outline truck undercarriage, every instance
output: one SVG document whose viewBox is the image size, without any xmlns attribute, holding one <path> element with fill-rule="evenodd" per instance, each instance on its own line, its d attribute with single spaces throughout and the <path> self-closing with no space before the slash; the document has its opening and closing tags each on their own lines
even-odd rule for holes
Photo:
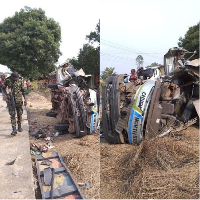
<svg viewBox="0 0 200 200">
<path fill-rule="evenodd" d="M 56 84 L 49 84 L 48 86 L 51 90 L 51 96 L 52 108 L 50 112 L 45 114 L 48 116 L 55 117 L 58 119 L 59 123 L 54 126 L 56 130 L 61 131 L 67 131 L 70 133 L 75 133 L 75 137 L 81 137 L 89 133 L 90 134 L 97 132 L 99 124 L 98 108 L 99 106 L 97 100 L 98 96 L 97 95 L 98 86 L 96 89 L 94 86 L 94 81 L 93 77 L 89 75 L 85 75 L 82 69 L 77 71 L 69 63 L 65 63 L 65 64 L 59 67 L 56 72 L 56 80 L 57 80 Z"/>
</svg>

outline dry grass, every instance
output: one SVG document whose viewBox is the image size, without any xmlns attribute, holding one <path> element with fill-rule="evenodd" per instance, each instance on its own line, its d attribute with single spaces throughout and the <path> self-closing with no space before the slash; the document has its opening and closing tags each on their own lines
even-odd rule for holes
<svg viewBox="0 0 200 200">
<path fill-rule="evenodd" d="M 92 135 L 88 135 L 82 138 L 74 138 L 72 134 L 66 134 L 57 136 L 59 137 L 55 137 L 54 136 L 52 146 L 53 144 L 54 148 L 49 150 L 48 153 L 55 151 L 60 153 L 66 165 L 72 173 L 76 181 L 81 184 L 80 188 L 85 196 L 89 199 L 98 199 L 100 196 L 100 169 L 99 162 L 100 164 L 99 133 Z M 48 117 L 44 114 L 51 109 L 51 104 L 48 96 L 41 93 L 32 92 L 27 96 L 28 102 L 28 112 L 29 124 L 33 123 L 33 122 L 37 121 L 37 129 L 48 125 L 52 125 L 50 133 L 54 133 L 56 132 L 53 127 L 54 124 L 58 123 L 57 119 L 52 117 Z M 35 144 L 44 143 L 46 142 L 42 138 L 36 141 L 33 137 L 30 136 L 30 142 L 34 142 Z M 83 184 L 88 182 L 91 187 L 83 186 Z"/>
<path fill-rule="evenodd" d="M 123 145 L 111 145 L 104 143 L 101 144 L 101 198 L 133 198 L 137 199 L 154 198 L 159 199 L 164 198 L 177 199 L 175 198 L 187 199 L 191 199 L 199 198 L 199 154 L 198 141 L 199 130 L 195 127 L 190 127 L 184 132 L 186 140 L 180 141 L 175 138 L 161 138 L 151 141 L 145 141 L 139 146 Z M 192 134 L 188 131 L 192 130 Z"/>
</svg>

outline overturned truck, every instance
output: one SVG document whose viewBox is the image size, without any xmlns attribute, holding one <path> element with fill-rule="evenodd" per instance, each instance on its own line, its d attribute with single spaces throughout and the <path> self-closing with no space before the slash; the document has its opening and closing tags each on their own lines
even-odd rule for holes
<svg viewBox="0 0 200 200">
<path fill-rule="evenodd" d="M 51 83 L 47 85 L 51 90 L 51 95 L 52 109 L 46 115 L 51 117 L 55 117 L 58 119 L 59 123 L 54 126 L 55 129 L 59 131 L 67 131 L 70 133 L 75 133 L 75 137 L 81 137 L 87 134 L 91 134 L 97 132 L 99 124 L 99 120 L 98 113 L 99 109 L 98 102 L 98 83 L 95 84 L 94 76 L 89 75 L 85 75 L 82 69 L 77 71 L 70 63 L 67 62 L 57 68 L 56 72 L 52 73 L 54 79 L 56 79 L 56 83 Z"/>
<path fill-rule="evenodd" d="M 199 111 L 198 107 L 199 103 L 199 63 L 196 65 L 184 58 L 184 54 L 191 53 L 184 49 L 175 47 L 170 49 L 164 56 L 164 66 L 165 74 L 161 75 L 159 68 L 155 70 L 153 75 L 150 79 L 144 80 L 140 80 L 136 85 L 132 82 L 125 82 L 126 74 L 110 77 L 106 79 L 106 85 L 102 87 L 102 113 L 103 133 L 106 140 L 110 143 L 121 143 L 140 144 L 145 139 L 149 140 L 166 135 L 172 134 L 175 135 L 180 131 L 197 122 Z"/>
</svg>

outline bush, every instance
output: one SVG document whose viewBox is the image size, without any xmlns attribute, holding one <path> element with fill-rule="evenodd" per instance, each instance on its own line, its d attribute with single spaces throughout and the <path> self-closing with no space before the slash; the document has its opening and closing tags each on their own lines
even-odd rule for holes
<svg viewBox="0 0 200 200">
<path fill-rule="evenodd" d="M 38 91 L 38 81 L 36 80 L 31 82 L 30 81 L 30 85 L 32 89 L 30 89 L 34 91 L 34 92 Z"/>
</svg>

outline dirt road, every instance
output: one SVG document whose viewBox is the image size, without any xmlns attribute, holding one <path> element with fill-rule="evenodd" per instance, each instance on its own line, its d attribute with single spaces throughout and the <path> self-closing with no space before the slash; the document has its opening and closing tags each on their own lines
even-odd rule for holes
<svg viewBox="0 0 200 200">
<path fill-rule="evenodd" d="M 74 138 L 74 135 L 70 134 L 66 134 L 53 137 L 53 144 L 54 148 L 49 150 L 48 153 L 55 151 L 60 153 L 66 165 L 72 173 L 76 181 L 81 184 L 86 183 L 87 186 L 80 186 L 83 193 L 88 199 L 95 199 L 100 197 L 100 168 L 99 164 L 100 162 L 99 133 L 92 135 L 88 135 L 82 138 Z M 27 106 L 28 110 L 28 114 L 29 124 L 34 124 L 32 123 L 37 122 L 37 126 L 41 128 L 51 124 L 51 134 L 56 132 L 53 127 L 54 124 L 58 123 L 57 118 L 47 117 L 45 113 L 49 112 L 51 105 L 50 98 L 46 92 L 47 96 L 43 95 L 46 93 L 38 93 L 32 92 L 27 96 L 28 102 Z M 42 144 L 46 142 L 42 137 L 38 140 L 31 136 L 30 132 L 30 142 L 34 142 L 36 144 Z M 38 190 L 36 196 L 41 198 Z M 37 183 L 37 176 L 35 176 L 35 180 Z M 34 168 L 34 161 L 33 166 Z M 31 157 L 34 158 L 34 156 Z M 34 170 L 35 173 L 35 167 Z"/>
</svg>

